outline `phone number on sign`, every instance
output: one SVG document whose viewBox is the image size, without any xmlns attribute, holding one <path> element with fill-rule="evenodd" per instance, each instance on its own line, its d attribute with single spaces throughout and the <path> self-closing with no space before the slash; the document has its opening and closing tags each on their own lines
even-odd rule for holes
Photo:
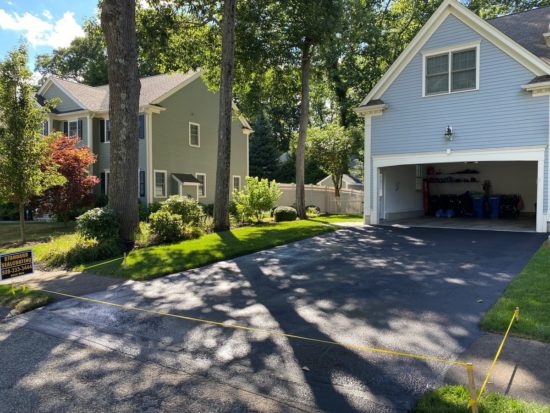
<svg viewBox="0 0 550 413">
<path fill-rule="evenodd" d="M 19 266 L 12 268 L 8 268 L 2 269 L 2 276 L 8 276 L 21 275 L 25 273 L 25 271 L 28 271 L 33 269 L 32 264 L 31 264 Z"/>
</svg>

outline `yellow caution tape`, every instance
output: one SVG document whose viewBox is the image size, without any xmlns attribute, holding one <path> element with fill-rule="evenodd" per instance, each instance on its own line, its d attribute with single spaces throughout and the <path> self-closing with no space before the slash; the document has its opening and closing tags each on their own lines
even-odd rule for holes
<svg viewBox="0 0 550 413">
<path fill-rule="evenodd" d="M 466 362 L 448 360 L 436 357 L 415 354 L 365 346 L 351 343 L 346 343 L 334 341 L 313 338 L 285 333 L 284 332 L 220 322 L 166 312 L 153 310 L 127 305 L 119 304 L 111 302 L 63 293 L 54 291 L 35 289 L 37 291 L 41 291 L 45 293 L 101 304 L 133 311 L 137 311 L 155 315 L 175 318 L 228 328 L 257 332 L 267 333 L 271 335 L 311 342 L 338 346 L 362 351 L 366 351 L 383 354 L 417 359 L 444 363 L 454 365 L 469 366 Z"/>
<path fill-rule="evenodd" d="M 480 400 L 482 395 L 485 390 L 488 383 L 489 379 L 501 353 L 510 331 L 514 322 L 519 320 L 519 307 L 516 307 L 511 320 L 495 356 L 487 374 L 478 394 L 477 398 L 476 403 Z"/>
</svg>

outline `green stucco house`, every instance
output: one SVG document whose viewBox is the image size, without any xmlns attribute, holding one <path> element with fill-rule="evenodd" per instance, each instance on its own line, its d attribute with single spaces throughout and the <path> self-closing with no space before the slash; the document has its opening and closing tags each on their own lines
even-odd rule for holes
<svg viewBox="0 0 550 413">
<path fill-rule="evenodd" d="M 145 203 L 161 201 L 171 195 L 189 195 L 204 204 L 213 203 L 215 187 L 219 98 L 218 93 L 209 90 L 201 78 L 201 72 L 190 72 L 158 75 L 141 79 L 139 130 L 138 136 L 139 142 L 139 197 Z M 101 182 L 96 189 L 97 194 L 108 194 L 110 160 L 109 85 L 93 87 L 51 76 L 37 92 L 39 102 L 54 98 L 61 100 L 44 125 L 44 134 L 55 130 L 62 131 L 69 136 L 78 136 L 82 145 L 88 146 L 97 156 L 92 173 L 100 178 Z M 249 170 L 249 139 L 252 129 L 244 117 L 235 115 L 232 128 L 231 167 L 231 190 L 242 186 Z"/>
</svg>

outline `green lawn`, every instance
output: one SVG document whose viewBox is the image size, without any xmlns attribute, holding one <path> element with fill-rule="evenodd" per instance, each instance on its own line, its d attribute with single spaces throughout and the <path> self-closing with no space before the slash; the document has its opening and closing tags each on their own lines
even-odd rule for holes
<svg viewBox="0 0 550 413">
<path fill-rule="evenodd" d="M 481 323 L 482 329 L 494 332 L 504 332 L 509 323 L 516 305 L 520 306 L 520 313 L 519 322 L 514 324 L 511 333 L 518 336 L 550 342 L 550 246 L 547 242 L 533 257 L 521 273 L 511 283 L 497 302 L 485 316 Z"/>
<path fill-rule="evenodd" d="M 127 257 L 124 263 L 122 258 L 111 260 L 97 264 L 79 267 L 78 270 L 87 270 L 99 274 L 112 275 L 139 280 L 150 279 L 177 272 L 206 265 L 214 262 L 232 258 L 295 241 L 311 237 L 335 230 L 334 226 L 312 220 L 264 224 L 241 227 L 225 232 L 207 234 L 199 239 L 189 240 L 174 244 L 155 246 L 132 251 Z"/>
<path fill-rule="evenodd" d="M 54 223 L 44 222 L 27 222 L 25 226 L 27 239 L 29 241 L 35 241 L 47 239 L 51 236 L 55 236 L 74 231 L 74 223 L 70 223 L 66 226 L 62 223 L 52 222 Z M 6 246 L 18 242 L 20 238 L 19 233 L 19 223 L 0 223 L 0 246 Z"/>
<path fill-rule="evenodd" d="M 462 386 L 445 386 L 432 391 L 428 391 L 418 402 L 413 412 L 416 413 L 469 413 L 472 411 L 466 407 L 469 399 L 469 394 L 466 388 Z M 479 413 L 550 413 L 550 407 L 534 403 L 526 402 L 518 400 L 496 393 L 485 393 L 482 397 L 479 406 Z"/>
<path fill-rule="evenodd" d="M 18 310 L 21 313 L 43 306 L 51 300 L 51 297 L 43 293 L 29 289 L 25 287 L 13 287 L 10 285 L 0 285 L 0 306 L 6 307 Z"/>
</svg>

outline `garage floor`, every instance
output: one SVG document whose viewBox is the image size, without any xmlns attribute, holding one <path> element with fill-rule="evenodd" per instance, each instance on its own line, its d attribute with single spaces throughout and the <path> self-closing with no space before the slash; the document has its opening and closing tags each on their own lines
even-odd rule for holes
<svg viewBox="0 0 550 413">
<path fill-rule="evenodd" d="M 415 227 L 438 228 L 461 229 L 500 231 L 527 232 L 536 232 L 536 221 L 535 217 L 531 217 L 525 216 L 518 219 L 499 219 L 495 220 L 470 218 L 456 218 L 446 219 L 427 216 L 396 220 L 382 220 L 380 225 L 389 226 Z"/>
</svg>

